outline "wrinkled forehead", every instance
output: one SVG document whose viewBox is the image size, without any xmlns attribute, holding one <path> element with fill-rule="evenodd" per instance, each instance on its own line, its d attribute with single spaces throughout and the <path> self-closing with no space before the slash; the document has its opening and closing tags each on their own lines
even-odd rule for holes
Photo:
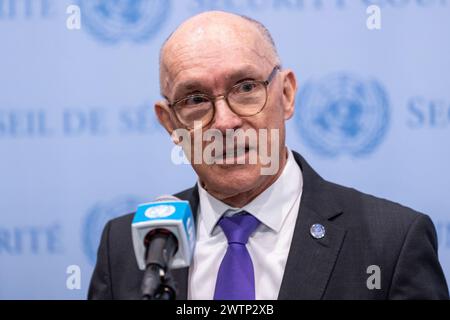
<svg viewBox="0 0 450 320">
<path fill-rule="evenodd" d="M 198 75 L 203 72 L 205 75 L 209 75 L 221 72 L 226 74 L 228 68 L 234 72 L 238 65 L 251 65 L 255 68 L 259 68 L 263 70 L 273 63 L 274 57 L 272 56 L 270 48 L 260 32 L 253 25 L 245 23 L 241 25 L 232 25 L 224 27 L 212 25 L 205 27 L 200 25 L 189 29 L 174 33 L 165 46 L 162 51 L 161 62 L 161 71 L 160 75 L 161 79 L 162 90 L 173 85 L 177 81 L 186 76 L 194 72 Z"/>
</svg>

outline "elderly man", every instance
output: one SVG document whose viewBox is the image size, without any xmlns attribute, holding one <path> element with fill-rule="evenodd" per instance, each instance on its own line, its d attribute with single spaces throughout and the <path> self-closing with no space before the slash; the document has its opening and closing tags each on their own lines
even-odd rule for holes
<svg viewBox="0 0 450 320">
<path fill-rule="evenodd" d="M 292 117 L 297 84 L 293 71 L 282 68 L 273 40 L 263 25 L 249 18 L 222 12 L 206 12 L 187 20 L 168 39 L 161 50 L 160 71 L 161 92 L 165 99 L 155 104 L 156 116 L 177 144 L 181 143 L 175 130 L 184 129 L 193 134 L 197 130 L 213 130 L 224 136 L 231 130 L 252 131 L 270 130 L 278 133 L 265 141 L 276 169 L 272 174 L 261 174 L 266 165 L 259 157 L 256 162 L 244 161 L 263 147 L 260 140 L 256 148 L 247 143 L 241 146 L 241 154 L 236 150 L 231 151 L 231 162 L 191 162 L 199 180 L 195 186 L 176 195 L 182 199 L 189 200 L 196 219 L 197 239 L 191 267 L 172 271 L 178 286 L 178 299 L 448 299 L 448 289 L 437 255 L 437 243 L 434 227 L 429 217 L 400 205 L 333 184 L 322 179 L 301 156 L 285 147 L 285 121 Z M 109 221 L 104 230 L 89 291 L 89 299 L 139 299 L 142 273 L 138 268 L 133 251 L 130 226 L 133 214 Z M 183 144 L 188 158 L 193 159 L 192 149 Z M 224 155 L 225 151 L 216 150 L 214 156 Z M 202 141 L 203 148 L 209 141 Z"/>
</svg>

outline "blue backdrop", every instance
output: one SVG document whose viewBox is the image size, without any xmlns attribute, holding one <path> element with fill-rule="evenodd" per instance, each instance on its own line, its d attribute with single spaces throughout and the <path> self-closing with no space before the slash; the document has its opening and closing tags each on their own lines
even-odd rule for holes
<svg viewBox="0 0 450 320">
<path fill-rule="evenodd" d="M 151 200 L 158 195 L 177 192 L 196 183 L 191 167 L 173 165 L 170 159 L 171 141 L 153 116 L 153 102 L 160 98 L 158 84 L 158 55 L 160 46 L 169 33 L 183 20 L 203 10 L 219 9 L 246 14 L 265 23 L 274 36 L 284 65 L 295 70 L 300 84 L 295 117 L 288 122 L 288 145 L 303 154 L 320 174 L 326 179 L 405 204 L 431 216 L 438 232 L 440 260 L 450 280 L 450 0 L 185 0 L 100 1 L 88 0 L 0 0 L 0 299 L 85 299 L 101 231 L 107 220 L 133 210 L 139 202 Z M 366 8 L 373 3 L 381 8 L 381 30 L 368 30 Z M 81 29 L 67 29 L 67 7 L 73 3 L 81 8 Z M 71 290 L 66 287 L 67 268 L 76 264 L 81 270 L 81 288 Z"/>
</svg>

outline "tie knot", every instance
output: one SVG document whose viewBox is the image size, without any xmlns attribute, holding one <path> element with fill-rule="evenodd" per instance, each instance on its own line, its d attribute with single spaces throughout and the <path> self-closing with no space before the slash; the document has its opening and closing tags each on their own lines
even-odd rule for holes
<svg viewBox="0 0 450 320">
<path fill-rule="evenodd" d="M 220 219 L 219 224 L 227 238 L 229 244 L 233 243 L 246 244 L 250 236 L 255 230 L 260 222 L 252 215 L 244 211 L 240 212 L 230 217 L 224 217 Z"/>
</svg>

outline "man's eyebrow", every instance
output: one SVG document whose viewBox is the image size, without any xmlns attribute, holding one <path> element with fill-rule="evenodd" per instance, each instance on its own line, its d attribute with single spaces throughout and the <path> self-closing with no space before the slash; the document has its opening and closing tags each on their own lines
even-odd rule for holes
<svg viewBox="0 0 450 320">
<path fill-rule="evenodd" d="M 207 91 L 207 88 L 201 81 L 193 79 L 191 80 L 187 80 L 180 83 L 176 85 L 173 91 L 173 96 L 175 100 L 178 99 L 183 98 L 182 95 L 183 95 L 190 92 L 199 91 L 204 92 L 202 91 Z"/>
<path fill-rule="evenodd" d="M 197 80 L 188 80 L 183 82 L 182 82 L 176 86 L 176 87 L 175 91 L 182 90 L 186 91 L 193 90 L 194 90 L 205 87 L 203 83 L 201 81 Z"/>
</svg>

